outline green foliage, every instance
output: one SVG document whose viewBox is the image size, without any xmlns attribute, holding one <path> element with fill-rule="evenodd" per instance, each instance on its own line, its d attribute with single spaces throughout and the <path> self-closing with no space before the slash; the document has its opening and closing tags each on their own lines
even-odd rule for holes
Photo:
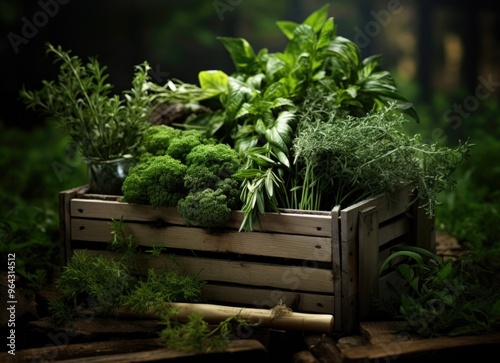
<svg viewBox="0 0 500 363">
<path fill-rule="evenodd" d="M 312 185 L 290 185 L 290 180 L 298 180 L 305 171 L 293 163 L 297 159 L 292 150 L 301 116 L 300 112 L 312 89 L 327 95 L 336 115 L 356 117 L 363 117 L 368 113 L 379 113 L 390 104 L 396 109 L 418 120 L 415 109 L 398 90 L 389 72 L 381 70 L 381 57 L 377 55 L 362 59 L 359 47 L 353 42 L 337 35 L 334 20 L 328 17 L 328 3 L 312 13 L 300 24 L 289 21 L 281 21 L 276 24 L 288 40 L 282 52 L 270 53 L 266 48 L 256 52 L 248 41 L 242 38 L 218 37 L 231 57 L 236 70 L 233 74 L 228 75 L 221 71 L 203 71 L 199 73 L 200 88 L 180 82 L 168 84 L 164 87 L 156 87 L 153 91 L 158 99 L 167 100 L 171 97 L 179 100 L 179 92 L 192 102 L 204 102 L 214 99 L 218 101 L 212 112 L 186 120 L 185 126 L 204 130 L 220 142 L 229 144 L 246 158 L 243 168 L 235 176 L 242 181 L 241 196 L 244 219 L 240 230 L 251 230 L 259 215 L 268 211 L 278 212 L 280 208 L 306 208 L 316 207 L 318 203 L 298 198 L 298 190 Z M 349 189 L 341 189 L 338 193 L 350 193 Z"/>
<path fill-rule="evenodd" d="M 150 204 L 154 207 L 173 207 L 177 205 L 178 200 L 182 198 L 186 193 L 184 188 L 183 179 L 187 169 L 184 164 L 168 155 L 153 157 L 148 167 L 141 173 L 147 188 Z"/>
<path fill-rule="evenodd" d="M 126 234 L 125 230 L 126 226 L 123 217 L 119 220 L 111 220 L 110 225 L 112 238 L 109 248 L 121 254 L 120 260 L 107 258 L 102 255 L 89 255 L 87 250 L 75 251 L 70 261 L 64 268 L 56 283 L 56 288 L 60 294 L 58 298 L 50 301 L 49 309 L 54 320 L 59 323 L 71 320 L 79 308 L 90 309 L 96 314 L 108 314 L 119 307 L 124 306 L 141 313 L 151 310 L 165 317 L 172 313 L 173 309 L 169 302 L 202 302 L 202 289 L 205 283 L 199 280 L 196 276 L 187 274 L 174 270 L 167 270 L 161 273 L 149 269 L 147 278 L 143 279 L 129 272 L 134 268 L 139 251 L 132 234 Z M 155 257 L 160 257 L 163 247 L 156 245 L 153 250 Z"/>
<path fill-rule="evenodd" d="M 145 132 L 141 144 L 144 153 L 145 152 L 154 155 L 165 155 L 170 145 L 170 142 L 174 140 L 179 137 L 181 133 L 181 129 L 176 129 L 170 126 L 164 125 L 151 125 Z"/>
<path fill-rule="evenodd" d="M 39 287 L 43 283 L 40 280 L 42 272 L 46 278 L 49 283 L 53 273 L 60 270 L 58 204 L 57 193 L 74 186 L 85 184 L 87 178 L 85 165 L 76 150 L 70 146 L 68 137 L 51 122 L 29 130 L 23 130 L 13 127 L 7 128 L 0 121 L 0 166 L 3 172 L 0 182 L 0 202 L 2 206 L 0 210 L 0 265 L 5 269 L 7 253 L 16 253 L 16 266 L 20 273 Z"/>
<path fill-rule="evenodd" d="M 182 217 L 191 225 L 199 225 L 207 227 L 213 227 L 221 225 L 228 221 L 231 216 L 231 210 L 236 209 L 240 206 L 239 194 L 240 190 L 238 181 L 231 176 L 241 167 L 241 159 L 236 151 L 226 144 L 215 144 L 213 139 L 204 137 L 198 130 L 182 130 L 177 139 L 171 141 L 165 150 L 165 155 L 155 156 L 148 153 L 141 160 L 130 172 L 123 184 L 122 190 L 124 195 L 122 200 L 129 203 L 150 204 L 154 207 L 160 206 L 177 207 Z"/>
<path fill-rule="evenodd" d="M 121 261 L 106 258 L 101 255 L 92 256 L 88 254 L 87 250 L 75 251 L 75 252 L 56 282 L 56 287 L 60 294 L 59 301 L 51 302 L 50 309 L 56 321 L 61 322 L 61 319 L 67 316 L 67 309 L 60 310 L 61 306 L 69 307 L 70 311 L 75 311 L 76 307 L 93 309 L 97 314 L 105 314 L 110 312 L 120 306 L 123 301 L 123 296 L 127 294 L 133 284 L 133 280 L 126 265 Z"/>
<path fill-rule="evenodd" d="M 128 154 L 135 155 L 144 131 L 148 125 L 148 116 L 150 104 L 147 86 L 149 79 L 148 72 L 150 68 L 147 62 L 136 66 L 131 89 L 126 91 L 122 95 L 112 94 L 112 85 L 107 82 L 108 75 L 106 66 L 101 66 L 96 57 L 89 58 L 86 64 L 77 56 L 71 55 L 71 51 L 65 51 L 61 47 L 47 43 L 47 53 L 55 56 L 55 63 L 59 65 L 59 73 L 56 80 L 44 80 L 42 89 L 34 91 L 28 91 L 23 87 L 20 94 L 27 107 L 38 111 L 59 123 L 67 134 L 78 146 L 83 156 L 90 159 L 107 160 L 121 157 Z"/>
<path fill-rule="evenodd" d="M 396 190 L 403 185 L 412 185 L 418 189 L 419 195 L 429 215 L 433 216 L 438 195 L 441 191 L 450 189 L 455 186 L 453 174 L 460 162 L 468 157 L 472 145 L 465 143 L 454 149 L 434 144 L 423 143 L 419 134 L 411 137 L 405 132 L 404 126 L 407 120 L 391 105 L 382 110 L 370 113 L 363 117 L 337 115 L 334 110 L 329 110 L 329 99 L 328 95 L 312 93 L 311 103 L 301 109 L 297 135 L 293 144 L 296 159 L 295 164 L 300 172 L 293 181 L 292 189 L 300 194 L 293 199 L 298 202 L 297 209 L 329 210 L 336 205 L 350 205 L 373 195 Z"/>
<path fill-rule="evenodd" d="M 180 200 L 177 207 L 181 215 L 189 225 L 197 225 L 207 227 L 215 227 L 220 226 L 229 221 L 231 214 L 231 210 L 228 206 L 228 199 L 223 190 L 219 189 L 214 190 L 210 188 L 191 192 L 184 198 Z"/>
<path fill-rule="evenodd" d="M 187 167 L 179 161 L 168 155 L 160 155 L 144 159 L 143 162 L 137 165 L 130 171 L 122 186 L 123 196 L 123 201 L 131 203 L 150 204 L 154 207 L 172 207 L 177 205 L 178 200 L 182 198 L 186 193 L 183 181 Z"/>
<path fill-rule="evenodd" d="M 186 160 L 187 169 L 185 179 L 185 186 L 191 191 L 197 191 L 209 187 L 214 188 L 219 181 L 230 177 L 238 170 L 241 165 L 241 159 L 236 151 L 226 144 L 214 144 L 212 145 L 203 145 L 196 147 L 187 155 Z"/>
<path fill-rule="evenodd" d="M 210 143 L 209 142 L 204 135 L 204 134 L 197 130 L 187 130 L 181 133 L 179 137 L 171 141 L 168 149 L 167 154 L 180 161 L 185 164 L 187 155 L 197 146 Z"/>
<path fill-rule="evenodd" d="M 59 255 L 59 247 L 57 243 L 57 217 L 55 210 L 26 205 L 20 205 L 12 210 L 4 209 L 0 213 L 0 262 L 2 267 L 6 268 L 8 254 L 15 254 L 16 258 L 16 270 L 39 287 L 45 283 L 45 277 L 51 277 L 51 274 L 57 270 Z"/>
<path fill-rule="evenodd" d="M 160 338 L 169 348 L 181 350 L 193 350 L 199 352 L 207 352 L 225 348 L 229 341 L 232 324 L 236 322 L 244 323 L 236 315 L 221 322 L 214 328 L 210 327 L 199 313 L 193 313 L 188 316 L 188 322 L 184 323 L 176 320 L 176 309 L 172 302 L 202 302 L 202 289 L 205 283 L 194 276 L 174 270 L 166 270 L 160 273 L 150 268 L 145 279 L 130 274 L 130 269 L 139 250 L 132 236 L 125 234 L 125 224 L 122 217 L 121 220 L 111 220 L 112 235 L 111 250 L 123 253 L 121 260 L 108 259 L 100 255 L 90 256 L 86 250 L 76 251 L 56 282 L 56 286 L 60 294 L 59 298 L 50 301 L 49 309 L 56 324 L 72 321 L 78 308 L 91 309 L 93 314 L 108 314 L 119 307 L 126 307 L 139 313 L 152 312 L 160 316 L 165 327 L 160 333 Z M 154 245 L 153 254 L 157 257 L 161 256 L 162 246 Z"/>
<path fill-rule="evenodd" d="M 176 271 L 165 271 L 160 274 L 153 269 L 149 269 L 147 279 L 139 281 L 131 293 L 124 298 L 124 306 L 140 313 L 144 313 L 149 310 L 155 311 L 163 315 L 170 315 L 172 308 L 167 302 L 199 302 L 203 300 L 201 293 L 203 287 L 205 283 L 199 280 L 196 276 L 184 274 Z"/>
<path fill-rule="evenodd" d="M 188 224 L 209 227 L 214 227 L 222 225 L 230 219 L 232 210 L 241 206 L 238 198 L 240 191 L 239 184 L 232 176 L 241 167 L 241 160 L 237 152 L 227 144 L 209 144 L 195 147 L 186 157 L 187 170 L 184 181 L 185 185 L 188 190 L 186 197 L 180 200 L 177 206 L 180 214 Z"/>
<path fill-rule="evenodd" d="M 207 322 L 203 320 L 203 316 L 199 313 L 194 312 L 190 314 L 186 323 L 180 323 L 171 319 L 166 319 L 163 321 L 166 326 L 160 333 L 160 338 L 166 346 L 172 349 L 184 351 L 193 351 L 201 353 L 216 351 L 225 348 L 230 339 L 230 334 L 232 330 L 232 324 L 239 321 L 238 315 L 229 318 L 219 323 L 215 328 L 211 328 Z"/>
<path fill-rule="evenodd" d="M 480 266 L 466 255 L 455 261 L 450 260 L 446 261 L 442 258 L 426 250 L 407 246 L 391 254 L 384 262 L 381 271 L 393 260 L 402 257 L 406 259 L 394 267 L 402 278 L 402 282 L 396 286 L 391 285 L 392 296 L 378 302 L 379 307 L 389 313 L 393 317 L 402 319 L 408 322 L 410 331 L 424 337 L 429 337 L 443 335 L 455 336 L 497 332 L 500 327 L 500 293 L 498 289 L 498 276 L 496 280 L 497 284 L 486 284 L 479 278 L 482 273 Z"/>
</svg>

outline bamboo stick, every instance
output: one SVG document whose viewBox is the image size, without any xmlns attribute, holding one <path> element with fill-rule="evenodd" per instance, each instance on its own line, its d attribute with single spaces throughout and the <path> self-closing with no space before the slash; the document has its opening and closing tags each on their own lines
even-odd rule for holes
<svg viewBox="0 0 500 363">
<path fill-rule="evenodd" d="M 330 314 L 301 313 L 293 312 L 282 305 L 279 305 L 272 309 L 264 309 L 228 306 L 212 304 L 194 303 L 169 303 L 169 305 L 175 307 L 177 311 L 176 318 L 180 321 L 187 321 L 190 314 L 196 312 L 202 314 L 205 321 L 209 323 L 218 323 L 238 314 L 240 318 L 245 320 L 252 324 L 258 324 L 259 326 L 284 330 L 303 331 L 309 331 L 325 333 L 333 331 L 334 317 Z M 130 310 L 120 309 L 116 315 L 120 317 L 138 317 L 139 314 Z M 153 312 L 149 312 L 141 315 L 143 318 L 156 319 L 161 317 Z"/>
</svg>

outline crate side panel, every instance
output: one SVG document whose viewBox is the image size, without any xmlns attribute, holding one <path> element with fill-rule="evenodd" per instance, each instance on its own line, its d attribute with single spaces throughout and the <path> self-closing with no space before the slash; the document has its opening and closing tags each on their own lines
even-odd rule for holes
<svg viewBox="0 0 500 363">
<path fill-rule="evenodd" d="M 154 228 L 147 224 L 139 223 L 125 223 L 124 234 L 133 236 L 136 243 L 141 246 L 152 246 L 161 244 L 167 248 L 175 248 L 223 253 L 233 253 L 262 256 L 277 257 L 324 262 L 331 262 L 331 244 L 329 238 L 309 236 L 285 234 L 256 232 L 252 233 L 243 233 L 233 230 L 218 232 L 209 229 L 183 226 L 168 226 L 160 228 Z M 72 240 L 109 243 L 111 239 L 111 229 L 109 221 L 73 218 L 71 226 Z"/>
<path fill-rule="evenodd" d="M 409 218 L 405 215 L 401 215 L 401 217 L 395 220 L 388 224 L 380 225 L 378 233 L 378 244 L 381 249 L 383 249 L 385 245 L 394 240 L 410 233 L 411 229 L 411 222 Z"/>
<path fill-rule="evenodd" d="M 414 216 L 415 222 L 412 227 L 413 227 L 412 233 L 413 237 L 412 244 L 413 245 L 426 249 L 432 252 L 436 252 L 435 227 L 435 218 L 428 216 L 424 208 L 422 208 L 417 203 L 413 208 L 412 212 Z"/>
<path fill-rule="evenodd" d="M 358 299 L 358 259 L 359 247 L 358 240 L 352 240 L 350 241 L 342 241 L 341 244 L 342 272 L 342 293 L 341 306 L 342 330 L 349 332 L 353 331 L 356 317 L 357 317 Z"/>
<path fill-rule="evenodd" d="M 203 288 L 203 296 L 209 300 L 214 301 L 228 302 L 236 304 L 249 305 L 259 308 L 271 308 L 281 303 L 286 305 L 295 311 L 308 312 L 312 312 L 328 314 L 333 314 L 334 310 L 334 299 L 333 295 L 324 295 L 274 289 L 273 290 L 258 288 L 220 285 L 209 283 Z"/>
<path fill-rule="evenodd" d="M 61 265 L 65 265 L 68 260 L 71 253 L 71 200 L 81 191 L 83 187 L 75 188 L 59 192 L 58 197 L 59 228 L 60 244 L 60 259 Z"/>
<path fill-rule="evenodd" d="M 332 284 L 333 276 L 331 270 L 298 266 L 288 266 L 242 261 L 226 260 L 213 258 L 178 256 L 171 257 L 167 255 L 160 257 L 142 255 L 137 259 L 134 273 L 145 275 L 150 268 L 160 271 L 167 269 L 178 269 L 186 273 L 196 275 L 203 281 L 230 283 L 263 287 L 279 288 L 294 291 L 333 293 Z M 120 254 L 107 251 L 88 250 L 89 254 L 100 255 L 110 258 L 121 258 Z"/>
<path fill-rule="evenodd" d="M 371 311 L 371 303 L 373 298 L 378 297 L 378 289 L 379 279 L 378 274 L 379 266 L 378 251 L 379 253 L 378 232 L 378 211 L 373 207 L 360 211 L 359 234 L 359 269 L 358 273 L 359 303 L 358 314 L 359 318 L 363 318 L 369 315 Z"/>
<path fill-rule="evenodd" d="M 153 208 L 149 205 L 131 204 L 110 200 L 86 199 L 74 198 L 71 203 L 71 212 L 73 217 L 78 218 L 107 219 L 118 219 L 122 218 L 126 221 L 133 221 L 152 222 L 161 221 L 168 224 L 185 225 L 185 221 L 179 214 L 176 208 Z M 331 236 L 330 215 L 323 212 L 300 213 L 284 212 L 282 213 L 269 213 L 259 216 L 260 224 L 256 223 L 254 227 L 254 231 L 265 231 L 283 233 L 299 234 L 317 236 Z M 239 230 L 243 219 L 243 213 L 240 211 L 233 211 L 231 220 L 221 227 Z"/>
<path fill-rule="evenodd" d="M 335 206 L 332 211 L 332 222 L 331 220 L 332 236 L 331 240 L 332 246 L 332 262 L 334 275 L 334 279 L 333 283 L 334 287 L 334 294 L 335 298 L 334 303 L 335 316 L 334 325 L 335 330 L 339 331 L 343 330 L 343 322 L 341 317 L 342 299 L 342 281 L 344 274 L 342 267 L 342 263 L 340 227 L 340 206 Z"/>
<path fill-rule="evenodd" d="M 366 200 L 353 205 L 341 210 L 341 236 L 344 241 L 355 239 L 357 234 L 358 213 L 366 208 L 375 207 L 378 212 L 379 223 L 382 223 L 399 215 L 405 213 L 408 209 L 412 200 L 412 193 L 410 188 L 404 188 L 393 193 L 386 193 Z"/>
</svg>

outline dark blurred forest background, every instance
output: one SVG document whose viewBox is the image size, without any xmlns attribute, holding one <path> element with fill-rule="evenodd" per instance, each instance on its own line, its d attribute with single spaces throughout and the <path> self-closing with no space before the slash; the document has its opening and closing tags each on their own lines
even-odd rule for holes
<svg viewBox="0 0 500 363">
<path fill-rule="evenodd" d="M 18 264 L 33 281 L 41 281 L 42 275 L 53 268 L 53 258 L 58 252 L 57 192 L 87 183 L 85 165 L 60 131 L 38 115 L 25 109 L 19 98 L 20 88 L 38 89 L 43 79 L 52 79 L 56 71 L 44 48 L 46 42 L 57 44 L 83 58 L 96 55 L 102 64 L 108 66 L 111 81 L 117 92 L 129 87 L 135 65 L 147 60 L 152 67 L 152 79 L 161 85 L 174 78 L 196 84 L 199 70 L 219 69 L 232 73 L 232 61 L 217 36 L 244 37 L 258 52 L 262 47 L 276 52 L 282 49 L 286 40 L 275 24 L 278 20 L 302 21 L 306 16 L 326 3 L 330 4 L 330 14 L 335 20 L 339 34 L 354 41 L 359 45 L 363 57 L 382 53 L 384 68 L 392 73 L 401 92 L 414 103 L 421 119 L 419 124 L 411 123 L 408 132 L 422 134 L 425 140 L 453 146 L 465 139 L 476 145 L 470 159 L 457 173 L 458 184 L 455 192 L 443 194 L 437 221 L 439 227 L 466 241 L 485 240 L 475 227 L 486 220 L 489 227 L 498 224 L 500 165 L 500 2 L 481 0 L 470 1 L 460 0 L 274 0 L 120 0 L 0 0 L 0 59 L 1 63 L 0 162 L 1 171 L 0 194 L 0 250 L 2 254 L 17 252 Z"/>
</svg>

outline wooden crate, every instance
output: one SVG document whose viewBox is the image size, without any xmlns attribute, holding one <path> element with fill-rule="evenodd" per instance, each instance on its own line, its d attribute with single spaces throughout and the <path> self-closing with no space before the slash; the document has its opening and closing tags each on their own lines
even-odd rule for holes
<svg viewBox="0 0 500 363">
<path fill-rule="evenodd" d="M 404 188 L 390 195 L 383 194 L 344 208 L 337 206 L 331 211 L 311 211 L 283 210 L 281 214 L 271 213 L 261 216 L 261 226 L 252 232 L 238 232 L 244 214 L 236 210 L 231 220 L 221 229 L 187 227 L 175 208 L 153 208 L 147 205 L 136 205 L 120 202 L 116 196 L 86 194 L 87 187 L 83 187 L 59 192 L 60 222 L 63 264 L 67 262 L 75 250 L 86 249 L 90 252 L 113 256 L 107 247 L 111 239 L 110 219 L 125 219 L 125 232 L 133 235 L 137 244 L 144 247 L 162 244 L 168 253 L 175 255 L 175 261 L 165 257 L 149 257 L 141 260 L 138 273 L 145 274 L 149 268 L 180 268 L 189 273 L 196 274 L 207 283 L 203 294 L 209 302 L 264 308 L 273 307 L 281 301 L 297 312 L 333 314 L 335 319 L 335 331 L 350 332 L 357 326 L 357 322 L 370 313 L 370 298 L 384 293 L 386 282 L 396 274 L 389 268 L 380 279 L 378 270 L 381 263 L 389 254 L 390 248 L 399 244 L 415 245 L 434 250 L 434 224 L 415 203 L 410 189 Z"/>
</svg>

